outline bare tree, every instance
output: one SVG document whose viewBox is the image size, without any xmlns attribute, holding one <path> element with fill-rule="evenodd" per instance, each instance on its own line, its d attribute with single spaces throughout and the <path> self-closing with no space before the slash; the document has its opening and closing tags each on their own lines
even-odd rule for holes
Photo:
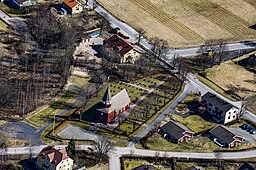
<svg viewBox="0 0 256 170">
<path fill-rule="evenodd" d="M 142 37 L 145 35 L 146 31 L 141 28 L 139 28 L 137 29 L 138 35 L 138 42 L 136 43 L 140 43 Z"/>
<path fill-rule="evenodd" d="M 219 152 L 218 152 L 214 153 L 214 154 L 216 158 L 216 163 L 218 167 L 218 170 L 224 170 L 224 163 L 222 159 L 223 155 L 223 153 Z"/>
<path fill-rule="evenodd" d="M 106 155 L 110 152 L 109 151 L 113 149 L 113 146 L 110 140 L 107 138 L 103 136 L 100 136 L 93 146 L 95 151 L 99 157 L 100 161 L 102 161 L 103 157 L 108 156 Z"/>
<path fill-rule="evenodd" d="M 99 20 L 100 34 L 101 35 L 104 28 L 108 26 L 109 24 L 108 20 L 107 19 L 108 17 L 106 13 L 102 13 L 102 15 L 100 19 Z"/>
<path fill-rule="evenodd" d="M 95 0 L 93 0 L 92 7 L 93 5 L 93 10 L 95 10 L 98 6 L 98 2 Z"/>
<path fill-rule="evenodd" d="M 226 44 L 223 40 L 219 40 L 217 43 L 218 49 L 217 54 L 218 60 L 218 64 L 220 64 L 221 63 L 223 59 L 224 53 L 225 52 L 227 48 Z"/>
</svg>

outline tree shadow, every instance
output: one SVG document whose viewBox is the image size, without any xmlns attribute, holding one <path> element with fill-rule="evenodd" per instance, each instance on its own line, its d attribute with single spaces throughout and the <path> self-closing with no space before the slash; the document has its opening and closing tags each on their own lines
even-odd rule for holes
<svg viewBox="0 0 256 170">
<path fill-rule="evenodd" d="M 90 108 L 85 111 L 82 116 L 82 120 L 84 120 L 90 122 L 94 122 L 96 123 L 95 119 L 96 115 L 96 113 L 95 115 L 97 109 L 100 108 L 104 107 L 103 106 L 102 102 L 99 102 L 97 103 Z"/>
<path fill-rule="evenodd" d="M 250 29 L 256 30 L 256 24 L 249 26 Z"/>
</svg>

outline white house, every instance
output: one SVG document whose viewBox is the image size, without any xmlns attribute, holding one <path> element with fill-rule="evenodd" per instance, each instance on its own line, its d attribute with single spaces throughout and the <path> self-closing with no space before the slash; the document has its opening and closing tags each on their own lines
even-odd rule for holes
<svg viewBox="0 0 256 170">
<path fill-rule="evenodd" d="M 37 1 L 35 0 L 12 0 L 12 1 L 14 4 L 15 5 L 20 8 L 30 6 L 36 5 Z"/>
<path fill-rule="evenodd" d="M 239 109 L 223 100 L 219 98 L 215 95 L 211 93 L 207 92 L 206 94 L 202 96 L 201 101 L 204 106 L 205 106 L 206 110 L 211 116 L 211 118 L 215 121 L 219 123 L 225 124 L 233 121 L 237 119 L 239 115 Z"/>
</svg>

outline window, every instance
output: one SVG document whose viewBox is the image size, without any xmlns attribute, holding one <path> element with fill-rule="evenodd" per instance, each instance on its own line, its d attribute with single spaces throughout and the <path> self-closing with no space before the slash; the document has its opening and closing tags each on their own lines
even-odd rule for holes
<svg viewBox="0 0 256 170">
<path fill-rule="evenodd" d="M 235 115 L 232 117 L 235 118 Z"/>
<path fill-rule="evenodd" d="M 228 112 L 230 116 L 231 113 L 232 112 Z"/>
<path fill-rule="evenodd" d="M 227 118 L 230 119 L 230 116 Z"/>
<path fill-rule="evenodd" d="M 209 106 L 212 107 L 212 104 L 210 103 L 209 102 Z"/>
</svg>

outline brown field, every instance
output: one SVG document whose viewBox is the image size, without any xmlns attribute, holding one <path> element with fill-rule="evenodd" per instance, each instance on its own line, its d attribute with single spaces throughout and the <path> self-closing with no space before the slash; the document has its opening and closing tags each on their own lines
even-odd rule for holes
<svg viewBox="0 0 256 170">
<path fill-rule="evenodd" d="M 198 45 L 204 43 L 205 40 L 210 40 L 223 39 L 229 41 L 235 41 L 256 39 L 256 30 L 248 28 L 256 23 L 256 0 L 185 0 L 99 0 L 97 1 L 119 19 L 127 23 L 134 28 L 141 28 L 145 30 L 148 38 L 156 36 L 168 40 L 172 47 L 182 47 Z"/>
<path fill-rule="evenodd" d="M 238 95 L 243 98 L 256 95 L 256 84 L 254 83 L 255 75 L 254 73 L 247 70 L 243 67 L 239 65 L 237 65 L 232 61 L 228 61 L 221 64 L 208 69 L 205 71 L 206 73 L 207 78 L 214 82 L 221 87 L 226 90 L 233 90 Z M 245 56 L 240 57 L 241 59 L 249 55 L 245 55 Z M 238 59 L 235 60 L 239 60 L 239 57 Z"/>
</svg>

